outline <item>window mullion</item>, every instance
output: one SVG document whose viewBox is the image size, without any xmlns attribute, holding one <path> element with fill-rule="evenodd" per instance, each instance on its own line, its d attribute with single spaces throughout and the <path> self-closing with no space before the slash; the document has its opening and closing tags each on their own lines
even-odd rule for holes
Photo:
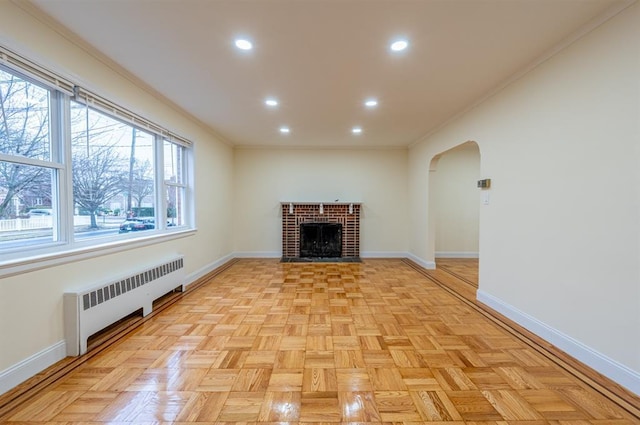
<svg viewBox="0 0 640 425">
<path fill-rule="evenodd" d="M 70 97 L 66 95 L 60 95 L 61 99 L 59 103 L 59 115 L 60 131 L 56 133 L 59 139 L 58 150 L 59 160 L 64 164 L 64 168 L 60 172 L 59 182 L 61 188 L 60 193 L 59 204 L 61 232 L 64 241 L 71 243 L 73 241 L 74 217 L 73 190 L 72 171 L 70 110 Z"/>
<path fill-rule="evenodd" d="M 50 146 L 50 160 L 58 164 L 63 165 L 61 154 L 62 132 L 64 127 L 63 118 L 62 93 L 51 91 L 49 99 Z M 64 175 L 64 168 L 58 168 L 52 173 L 51 180 L 51 207 L 54 212 L 53 237 L 53 242 L 58 242 L 66 239 L 64 204 L 63 200 L 65 191 L 61 187 L 63 183 L 62 179 Z"/>
<path fill-rule="evenodd" d="M 155 192 L 157 209 L 156 216 L 156 221 L 158 229 L 165 229 L 167 225 L 167 216 L 166 211 L 167 211 L 166 188 L 164 180 L 164 141 L 163 137 L 156 135 L 154 139 L 155 155 L 155 160 L 156 164 L 155 171 Z"/>
</svg>

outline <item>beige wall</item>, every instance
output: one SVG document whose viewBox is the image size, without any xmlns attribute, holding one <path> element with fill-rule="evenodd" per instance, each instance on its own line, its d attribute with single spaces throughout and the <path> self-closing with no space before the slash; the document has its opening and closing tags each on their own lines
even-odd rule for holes
<svg viewBox="0 0 640 425">
<path fill-rule="evenodd" d="M 638 44 L 640 37 L 640 4 L 636 4 L 549 59 L 532 71 L 410 150 L 409 195 L 412 226 L 418 230 L 410 234 L 410 251 L 425 261 L 433 261 L 433 237 L 428 210 L 429 164 L 434 155 L 468 140 L 478 141 L 482 158 L 481 175 L 492 180 L 490 204 L 480 206 L 480 294 L 482 298 L 589 364 L 640 392 L 640 330 L 640 133 L 640 64 Z"/>
<path fill-rule="evenodd" d="M 155 121 L 195 142 L 195 192 L 198 231 L 196 235 L 176 240 L 87 260 L 74 262 L 0 280 L 0 379 L 6 370 L 25 360 L 63 341 L 62 293 L 67 289 L 102 280 L 115 274 L 120 275 L 143 265 L 153 264 L 176 253 L 184 254 L 187 273 L 192 277 L 204 272 L 219 259 L 230 254 L 232 249 L 231 212 L 228 207 L 231 203 L 233 152 L 230 147 L 217 141 L 209 130 L 120 75 L 9 1 L 1 1 L 0 8 L 3 23 L 0 27 L 0 43 L 57 72 L 67 75 L 111 100 Z"/>
<path fill-rule="evenodd" d="M 434 212 L 429 213 L 429 165 L 434 156 L 468 140 L 477 140 L 482 155 L 481 176 L 492 179 L 490 205 L 480 205 L 480 293 L 497 307 L 560 346 L 574 340 L 566 350 L 622 383 L 630 376 L 640 376 L 640 339 L 632 337 L 640 334 L 640 90 L 638 41 L 640 37 L 640 6 L 636 4 L 409 151 L 393 150 L 231 150 L 207 129 L 105 65 L 11 3 L 0 1 L 0 42 L 57 71 L 65 73 L 83 85 L 195 141 L 196 161 L 197 235 L 179 240 L 64 265 L 0 280 L 0 372 L 62 341 L 62 294 L 65 288 L 128 270 L 131 258 L 142 264 L 179 252 L 185 254 L 187 271 L 194 276 L 230 253 L 280 253 L 279 201 L 362 201 L 362 251 L 372 253 L 401 253 L 407 251 L 425 264 L 433 261 L 436 247 Z M 602 353 L 602 362 L 592 360 Z"/>
<path fill-rule="evenodd" d="M 435 158 L 431 166 L 432 172 L 432 179 L 430 189 L 433 193 L 433 202 L 429 205 L 435 216 L 435 257 L 465 257 L 472 258 L 478 256 L 478 243 L 480 191 L 477 187 L 477 181 L 480 177 L 480 156 L 477 144 L 469 142 L 448 151 Z"/>
<path fill-rule="evenodd" d="M 338 199 L 342 202 L 361 202 L 361 254 L 366 255 L 404 254 L 407 250 L 406 172 L 407 166 L 407 150 L 317 150 L 295 149 L 236 149 L 234 169 L 234 212 L 235 222 L 234 229 L 235 251 L 242 255 L 261 255 L 280 256 L 282 251 L 280 202 L 298 201 L 321 202 L 331 202 Z"/>
</svg>

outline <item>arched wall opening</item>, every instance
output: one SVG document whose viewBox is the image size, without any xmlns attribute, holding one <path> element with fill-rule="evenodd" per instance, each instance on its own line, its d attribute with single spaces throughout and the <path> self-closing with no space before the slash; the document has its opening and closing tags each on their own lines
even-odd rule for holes
<svg viewBox="0 0 640 425">
<path fill-rule="evenodd" d="M 480 191 L 477 187 L 477 182 L 480 178 L 480 152 L 478 144 L 474 141 L 468 141 L 448 150 L 435 155 L 431 161 L 429 169 L 429 198 L 428 209 L 431 251 L 435 253 L 436 265 L 438 258 L 479 258 L 479 235 Z"/>
</svg>

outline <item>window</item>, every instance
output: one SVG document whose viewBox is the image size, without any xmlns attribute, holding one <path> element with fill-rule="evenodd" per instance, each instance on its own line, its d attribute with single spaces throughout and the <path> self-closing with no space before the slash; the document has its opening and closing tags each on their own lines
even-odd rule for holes
<svg viewBox="0 0 640 425">
<path fill-rule="evenodd" d="M 0 68 L 0 248 L 12 248 L 43 243 L 50 243 L 57 239 L 57 226 L 55 208 L 57 201 L 54 196 L 58 183 L 59 170 L 63 165 L 54 160 L 51 124 L 51 100 L 57 96 L 49 90 L 21 75 Z"/>
<path fill-rule="evenodd" d="M 1 116 L 0 143 L 3 154 L 47 161 L 51 160 L 50 117 L 50 102 L 51 94 L 49 90 L 36 84 L 25 77 L 10 73 L 0 68 L 0 110 Z"/>
<path fill-rule="evenodd" d="M 80 89 L 74 95 L 42 80 L 40 73 L 34 77 L 12 68 L 0 66 L 0 254 L 6 259 L 19 259 L 28 254 L 44 254 L 177 231 L 193 228 L 188 219 L 191 208 L 187 198 L 189 185 L 187 167 L 191 151 L 189 142 L 134 114 Z"/>
<path fill-rule="evenodd" d="M 74 215 L 74 235 L 76 239 L 99 237 L 116 233 L 122 234 L 134 231 L 155 229 L 156 200 L 155 202 L 154 153 L 155 135 L 129 125 L 80 103 L 73 101 L 71 105 L 71 144 Z"/>
<path fill-rule="evenodd" d="M 164 143 L 164 182 L 166 190 L 166 218 L 169 226 L 181 226 L 185 224 L 186 181 L 184 160 L 185 154 L 185 147 L 175 143 L 165 140 Z"/>
</svg>

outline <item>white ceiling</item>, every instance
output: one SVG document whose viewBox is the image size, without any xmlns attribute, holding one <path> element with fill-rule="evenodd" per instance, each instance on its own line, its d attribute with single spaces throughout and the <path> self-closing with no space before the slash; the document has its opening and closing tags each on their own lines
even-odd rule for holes
<svg viewBox="0 0 640 425">
<path fill-rule="evenodd" d="M 89 44 L 210 127 L 229 142 L 238 145 L 326 147 L 397 147 L 410 145 L 500 86 L 581 29 L 627 2 L 620 0 L 204 0 L 31 0 L 37 7 Z M 407 38 L 411 46 L 400 54 L 391 54 L 388 44 L 399 35 Z M 252 39 L 255 48 L 248 53 L 237 50 L 232 43 L 238 35 Z M 262 103 L 268 95 L 279 98 L 280 106 L 271 110 Z M 377 108 L 369 111 L 362 104 L 370 96 L 380 100 Z M 291 133 L 283 136 L 278 130 L 282 124 L 290 127 Z M 361 125 L 363 134 L 352 135 L 350 129 Z"/>
</svg>

